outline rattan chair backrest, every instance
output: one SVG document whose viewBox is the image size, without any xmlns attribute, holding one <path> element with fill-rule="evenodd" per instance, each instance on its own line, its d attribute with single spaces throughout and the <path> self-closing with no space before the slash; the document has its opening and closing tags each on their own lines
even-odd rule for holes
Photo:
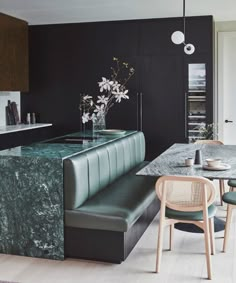
<svg viewBox="0 0 236 283">
<path fill-rule="evenodd" d="M 182 211 L 198 211 L 203 210 L 204 203 L 205 201 L 207 206 L 211 205 L 215 199 L 215 188 L 213 182 L 207 179 L 202 177 L 188 176 L 164 176 L 160 177 L 156 183 L 156 191 L 158 198 L 166 203 L 166 206 L 172 209 Z"/>
</svg>

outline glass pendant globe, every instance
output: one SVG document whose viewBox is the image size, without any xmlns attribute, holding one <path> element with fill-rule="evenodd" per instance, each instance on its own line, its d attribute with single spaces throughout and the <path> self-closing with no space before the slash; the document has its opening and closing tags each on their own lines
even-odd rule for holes
<svg viewBox="0 0 236 283">
<path fill-rule="evenodd" d="M 184 52 L 188 55 L 190 55 L 194 53 L 195 49 L 194 45 L 192 44 L 186 44 L 184 47 Z"/>
<path fill-rule="evenodd" d="M 171 39 L 174 44 L 180 44 L 184 43 L 185 37 L 183 33 L 184 32 L 178 31 L 176 31 L 171 35 Z"/>
</svg>

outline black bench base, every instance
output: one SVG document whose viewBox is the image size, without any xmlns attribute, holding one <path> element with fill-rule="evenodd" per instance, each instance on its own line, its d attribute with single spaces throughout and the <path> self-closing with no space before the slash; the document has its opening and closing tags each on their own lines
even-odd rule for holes
<svg viewBox="0 0 236 283">
<path fill-rule="evenodd" d="M 101 230 L 88 229 L 68 227 L 65 227 L 65 256 L 69 257 L 101 261 L 115 263 L 120 263 L 125 260 L 130 253 L 157 213 L 160 207 L 160 203 L 158 199 L 155 199 L 144 212 L 132 227 L 126 232 L 121 232 Z"/>
</svg>

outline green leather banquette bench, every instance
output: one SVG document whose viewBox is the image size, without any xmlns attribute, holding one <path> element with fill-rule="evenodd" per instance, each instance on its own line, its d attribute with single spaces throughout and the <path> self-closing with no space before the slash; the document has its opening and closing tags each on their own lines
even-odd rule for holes
<svg viewBox="0 0 236 283">
<path fill-rule="evenodd" d="M 135 132 L 134 134 L 117 140 L 64 160 L 64 187 L 65 209 L 65 255 L 68 257 L 74 257 L 118 263 L 124 261 L 131 251 L 159 210 L 159 202 L 156 197 L 155 188 L 156 178 L 144 176 L 136 176 L 136 172 L 148 164 L 144 161 L 145 155 L 145 140 L 142 132 Z"/>
</svg>

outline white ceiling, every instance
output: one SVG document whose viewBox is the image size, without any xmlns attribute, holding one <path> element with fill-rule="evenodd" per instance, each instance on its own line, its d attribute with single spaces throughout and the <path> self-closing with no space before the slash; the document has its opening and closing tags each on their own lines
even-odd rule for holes
<svg viewBox="0 0 236 283">
<path fill-rule="evenodd" d="M 0 0 L 0 12 L 4 13 L 26 20 L 31 25 L 43 24 L 64 23 L 100 21 L 131 19 L 158 18 L 169 17 L 178 17 L 183 15 L 182 8 L 183 3 L 182 0 Z M 207 15 L 213 15 L 216 22 L 217 21 L 227 21 L 236 20 L 236 0 L 186 0 L 186 16 Z"/>
</svg>

